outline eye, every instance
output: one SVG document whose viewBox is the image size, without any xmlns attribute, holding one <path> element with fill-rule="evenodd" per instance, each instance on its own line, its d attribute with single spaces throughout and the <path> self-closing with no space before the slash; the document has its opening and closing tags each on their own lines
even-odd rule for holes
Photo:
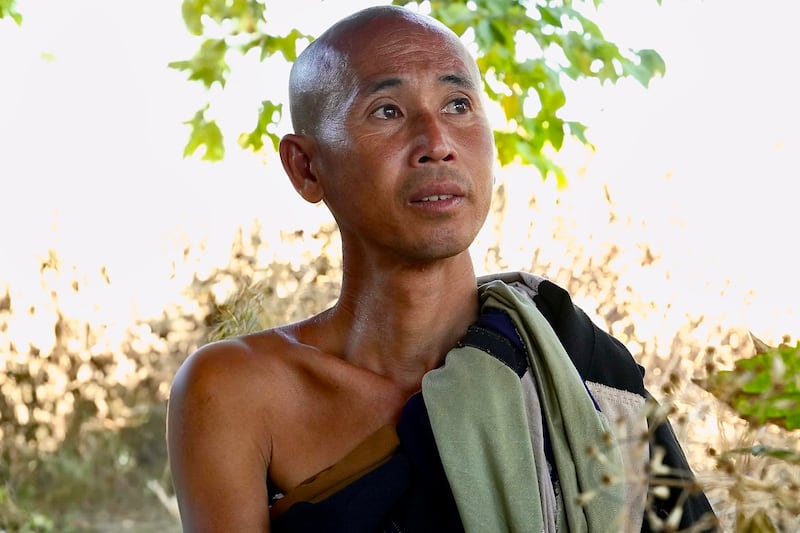
<svg viewBox="0 0 800 533">
<path fill-rule="evenodd" d="M 468 98 L 461 97 L 455 99 L 451 101 L 445 106 L 443 110 L 445 113 L 462 114 L 468 112 L 471 108 L 471 103 Z"/>
<path fill-rule="evenodd" d="M 386 104 L 379 107 L 372 112 L 371 116 L 381 119 L 386 120 L 390 120 L 395 119 L 400 117 L 401 115 L 400 111 L 398 107 L 392 104 Z"/>
</svg>

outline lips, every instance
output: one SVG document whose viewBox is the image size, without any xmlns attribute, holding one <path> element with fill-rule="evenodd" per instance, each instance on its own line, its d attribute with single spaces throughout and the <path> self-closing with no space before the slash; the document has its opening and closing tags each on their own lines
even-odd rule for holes
<svg viewBox="0 0 800 533">
<path fill-rule="evenodd" d="M 460 206 L 465 198 L 464 194 L 460 192 L 456 192 L 457 187 L 451 185 L 444 190 L 440 190 L 419 192 L 411 197 L 410 206 L 419 212 L 430 214 L 441 215 L 449 213 Z M 443 189 L 440 185 L 437 189 Z"/>
<path fill-rule="evenodd" d="M 430 167 L 415 170 L 405 179 L 400 192 L 407 205 L 423 208 L 427 211 L 453 208 L 459 205 L 470 196 L 471 186 L 469 179 L 456 169 L 441 165 L 436 168 Z"/>
<path fill-rule="evenodd" d="M 463 186 L 453 181 L 441 182 L 430 183 L 416 187 L 409 195 L 409 200 L 412 204 L 440 202 L 465 197 L 466 193 Z"/>
<path fill-rule="evenodd" d="M 417 201 L 421 202 L 431 202 L 447 200 L 455 196 L 451 194 L 442 194 L 440 195 L 435 195 L 427 196 Z"/>
</svg>

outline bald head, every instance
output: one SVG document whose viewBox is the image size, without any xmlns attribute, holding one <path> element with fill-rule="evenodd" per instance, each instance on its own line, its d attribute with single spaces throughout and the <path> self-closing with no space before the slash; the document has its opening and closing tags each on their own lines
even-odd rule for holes
<svg viewBox="0 0 800 533">
<path fill-rule="evenodd" d="M 302 52 L 292 67 L 289 82 L 290 109 L 294 131 L 299 134 L 306 134 L 320 139 L 330 135 L 336 135 L 336 128 L 342 126 L 338 115 L 344 111 L 353 95 L 359 81 L 353 67 L 354 56 L 369 54 L 371 50 L 380 45 L 388 26 L 393 31 L 414 30 L 428 32 L 445 39 L 464 55 L 468 53 L 456 35 L 448 28 L 433 18 L 418 14 L 398 6 L 378 6 L 364 9 L 334 24 Z M 474 75 L 478 76 L 478 69 L 471 60 Z"/>
</svg>

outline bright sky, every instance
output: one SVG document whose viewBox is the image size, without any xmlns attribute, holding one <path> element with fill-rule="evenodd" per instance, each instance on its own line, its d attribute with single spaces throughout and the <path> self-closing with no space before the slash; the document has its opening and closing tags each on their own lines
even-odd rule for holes
<svg viewBox="0 0 800 533">
<path fill-rule="evenodd" d="M 20 29 L 5 19 L 0 25 L 0 243 L 0 297 L 5 283 L 31 297 L 38 284 L 38 259 L 54 247 L 68 264 L 90 273 L 107 264 L 117 287 L 105 296 L 145 314 L 157 312 L 160 300 L 145 301 L 142 295 L 170 295 L 175 289 L 168 283 L 169 259 L 179 257 L 183 244 L 204 241 L 222 265 L 235 228 L 260 217 L 268 240 L 277 240 L 280 229 L 311 228 L 326 214 L 295 199 L 275 157 L 264 164 L 256 157 L 230 148 L 226 164 L 211 165 L 180 157 L 189 130 L 183 124 L 206 100 L 201 88 L 165 66 L 169 61 L 188 58 L 197 47 L 183 28 L 178 0 L 81 0 L 73 2 L 19 0 L 18 7 L 26 19 Z M 614 201 L 632 217 L 651 217 L 660 228 L 664 257 L 687 281 L 687 292 L 694 290 L 691 282 L 712 291 L 731 285 L 740 294 L 755 293 L 751 307 L 731 311 L 733 316 L 771 334 L 800 334 L 800 285 L 796 280 L 799 220 L 797 214 L 800 110 L 795 62 L 797 8 L 795 0 L 771 0 L 758 5 L 740 0 L 666 0 L 660 8 L 654 0 L 606 0 L 597 20 L 610 39 L 635 48 L 656 48 L 666 60 L 668 75 L 646 91 L 633 84 L 600 88 L 585 84 L 570 94 L 569 115 L 591 125 L 590 135 L 599 149 L 589 161 L 585 180 L 610 184 Z M 251 129 L 259 100 L 284 95 L 285 67 L 277 62 L 260 67 L 237 69 L 215 112 L 230 133 Z M 316 34 L 333 19 L 374 2 L 292 0 L 269 2 L 268 12 L 276 22 Z M 537 186 L 545 201 L 555 201 L 558 195 L 549 183 Z M 575 180 L 569 197 L 579 204 L 584 181 Z"/>
</svg>

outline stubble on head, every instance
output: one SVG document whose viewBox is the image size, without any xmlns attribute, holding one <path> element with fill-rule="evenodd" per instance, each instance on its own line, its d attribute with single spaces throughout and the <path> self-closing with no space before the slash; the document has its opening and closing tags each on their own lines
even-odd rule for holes
<svg viewBox="0 0 800 533">
<path fill-rule="evenodd" d="M 348 97 L 353 91 L 348 89 L 354 84 L 348 55 L 327 42 L 318 39 L 298 57 L 292 68 L 290 78 L 290 112 L 294 131 L 298 134 L 310 136 L 322 142 L 341 142 L 344 138 L 344 123 L 342 116 L 348 104 Z"/>
</svg>

